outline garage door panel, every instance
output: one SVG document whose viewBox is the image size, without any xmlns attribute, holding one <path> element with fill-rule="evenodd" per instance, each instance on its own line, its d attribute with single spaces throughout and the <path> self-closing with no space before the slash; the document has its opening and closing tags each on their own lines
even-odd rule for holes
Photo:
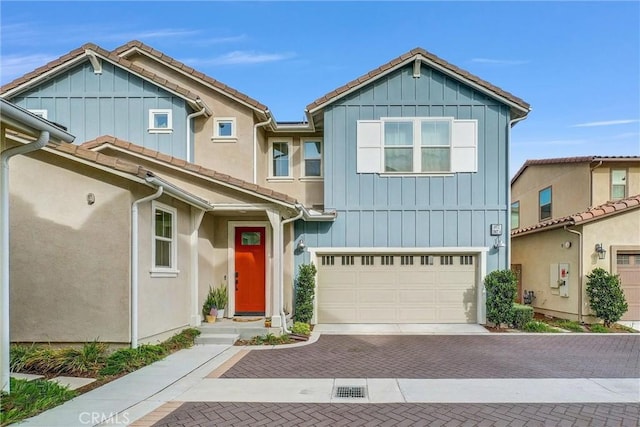
<svg viewBox="0 0 640 427">
<path fill-rule="evenodd" d="M 476 323 L 476 297 L 475 288 L 476 264 L 474 256 L 454 256 L 388 255 L 335 255 L 335 265 L 318 265 L 318 322 L 326 323 Z"/>
<path fill-rule="evenodd" d="M 620 277 L 621 284 L 628 306 L 628 311 L 622 316 L 621 320 L 630 321 L 640 321 L 640 253 L 626 252 L 617 253 L 617 271 Z"/>
</svg>

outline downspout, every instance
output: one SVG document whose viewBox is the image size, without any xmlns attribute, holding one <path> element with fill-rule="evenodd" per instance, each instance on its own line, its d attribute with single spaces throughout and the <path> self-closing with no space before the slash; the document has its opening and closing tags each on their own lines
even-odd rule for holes
<svg viewBox="0 0 640 427">
<path fill-rule="evenodd" d="M 14 156 L 38 150 L 43 147 L 48 143 L 50 135 L 48 131 L 41 131 L 37 140 L 31 143 L 5 150 L 1 155 L 0 192 L 1 241 L 1 257 L 0 266 L 2 274 L 1 282 L 2 308 L 2 342 L 0 345 L 2 348 L 1 372 L 2 376 L 2 391 L 10 392 L 10 317 L 9 313 L 10 301 L 9 268 L 9 159 Z"/>
<path fill-rule="evenodd" d="M 163 193 L 164 189 L 161 185 L 154 194 L 144 197 L 133 202 L 131 213 L 131 277 L 131 286 L 130 291 L 131 305 L 130 309 L 131 323 L 131 348 L 137 348 L 138 344 L 138 294 L 139 290 L 138 271 L 138 205 L 145 202 L 159 198 Z"/>
<path fill-rule="evenodd" d="M 505 233 L 506 235 L 505 242 L 506 240 L 506 246 L 505 248 L 507 257 L 505 269 L 511 269 L 511 232 L 510 234 L 511 226 L 511 187 L 510 183 L 507 187 L 507 198 L 506 196 L 507 204 L 507 223 L 505 229 L 510 231 Z M 511 134 L 511 129 L 516 123 L 525 119 L 527 115 L 522 116 L 524 117 L 513 119 L 508 122 L 507 133 L 507 142 L 506 147 L 507 151 L 506 156 L 506 170 L 508 174 L 510 170 Z"/>
<path fill-rule="evenodd" d="M 283 331 L 287 334 L 291 333 L 287 327 L 286 317 L 284 311 L 284 283 L 283 264 L 284 242 L 284 225 L 297 220 L 303 216 L 305 210 L 299 205 L 295 206 L 299 210 L 298 214 L 294 217 L 286 219 L 280 222 L 280 238 L 278 244 L 279 245 L 278 252 L 280 255 L 278 265 L 278 280 L 280 288 L 280 314 L 282 319 Z"/>
<path fill-rule="evenodd" d="M 575 234 L 579 236 L 579 245 L 578 268 L 578 322 L 582 324 L 583 322 L 582 310 L 583 300 L 583 286 L 582 273 L 583 265 L 582 267 L 583 259 L 583 238 L 582 233 L 575 230 L 569 229 L 565 224 L 564 230 L 570 233 Z"/>
<path fill-rule="evenodd" d="M 258 123 L 254 124 L 253 131 L 253 184 L 257 184 L 257 148 L 258 144 L 257 137 L 257 128 L 268 125 L 272 121 L 272 117 L 269 117 L 269 119 L 263 122 Z"/>
<path fill-rule="evenodd" d="M 601 161 L 600 159 L 599 163 L 592 168 L 590 168 L 589 184 L 590 188 L 590 194 L 589 207 L 590 207 L 594 206 L 593 197 L 593 174 L 594 170 L 601 166 L 603 163 L 602 159 Z"/>
<path fill-rule="evenodd" d="M 206 108 L 202 106 L 202 110 L 188 115 L 187 118 L 187 122 L 186 145 L 186 162 L 192 162 L 196 159 L 191 159 L 191 146 L 190 148 L 191 140 L 192 122 L 191 120 L 197 117 L 204 115 L 206 112 Z"/>
</svg>

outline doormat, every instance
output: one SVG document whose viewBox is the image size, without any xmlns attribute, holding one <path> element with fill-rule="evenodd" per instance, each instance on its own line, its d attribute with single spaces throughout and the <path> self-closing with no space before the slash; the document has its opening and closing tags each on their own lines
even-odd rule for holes
<svg viewBox="0 0 640 427">
<path fill-rule="evenodd" d="M 232 320 L 235 322 L 251 322 L 264 320 L 264 318 L 262 317 L 234 317 Z"/>
</svg>

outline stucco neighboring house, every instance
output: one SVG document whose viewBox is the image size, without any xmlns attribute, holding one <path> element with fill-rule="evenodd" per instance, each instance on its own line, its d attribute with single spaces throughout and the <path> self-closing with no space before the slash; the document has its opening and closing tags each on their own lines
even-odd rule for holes
<svg viewBox="0 0 640 427">
<path fill-rule="evenodd" d="M 140 42 L 133 41 L 110 51 L 89 43 L 0 88 L 0 96 L 69 127 L 83 148 L 139 165 L 167 181 L 209 202 L 210 209 L 192 225 L 191 241 L 197 240 L 199 255 L 186 273 L 197 275 L 198 301 L 201 305 L 208 285 L 226 284 L 230 292 L 230 315 L 265 315 L 278 327 L 291 314 L 294 280 L 299 264 L 313 261 L 318 267 L 315 323 L 484 323 L 482 280 L 489 271 L 508 267 L 509 177 L 508 151 L 511 128 L 529 115 L 528 103 L 418 47 L 307 105 L 304 122 L 278 122 L 266 105 Z"/>
<path fill-rule="evenodd" d="M 587 274 L 598 267 L 619 275 L 629 308 L 621 320 L 638 322 L 640 318 L 640 156 L 587 156 L 527 161 L 512 179 L 512 215 L 511 219 L 512 253 L 512 268 L 518 272 L 520 296 L 526 291 L 534 291 L 533 307 L 538 312 L 563 318 L 594 323 L 586 293 Z"/>
</svg>

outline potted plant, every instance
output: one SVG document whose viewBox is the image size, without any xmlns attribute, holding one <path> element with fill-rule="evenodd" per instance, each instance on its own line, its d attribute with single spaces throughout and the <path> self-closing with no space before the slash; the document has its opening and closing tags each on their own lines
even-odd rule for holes
<svg viewBox="0 0 640 427">
<path fill-rule="evenodd" d="M 214 323 L 216 319 L 217 315 L 216 297 L 215 290 L 210 287 L 208 293 L 203 304 L 202 313 L 204 317 L 208 323 Z"/>
<path fill-rule="evenodd" d="M 217 318 L 220 319 L 224 318 L 225 308 L 228 302 L 227 288 L 223 284 L 221 286 L 213 290 L 214 296 L 214 302 L 217 309 Z"/>
</svg>

